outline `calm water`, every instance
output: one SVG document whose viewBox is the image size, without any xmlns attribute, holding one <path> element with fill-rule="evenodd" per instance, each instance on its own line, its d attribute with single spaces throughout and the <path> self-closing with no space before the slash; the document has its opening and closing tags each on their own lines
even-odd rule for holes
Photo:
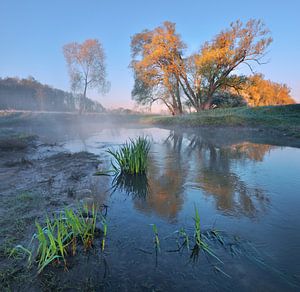
<svg viewBox="0 0 300 292">
<path fill-rule="evenodd" d="M 101 276 L 109 288 L 127 290 L 177 291 L 222 290 L 295 291 L 299 289 L 300 275 L 300 149 L 259 144 L 244 141 L 235 143 L 226 140 L 226 134 L 214 140 L 214 135 L 189 132 L 164 130 L 156 128 L 130 129 L 108 129 L 98 130 L 89 136 L 67 138 L 65 147 L 72 151 L 89 151 L 100 155 L 104 161 L 102 169 L 110 169 L 109 158 L 105 150 L 112 147 L 117 147 L 128 139 L 141 135 L 148 136 L 152 142 L 150 164 L 147 177 L 137 181 L 123 180 L 112 189 L 112 178 L 103 176 L 94 178 L 93 182 L 94 200 L 109 205 L 107 217 L 109 227 L 105 260 L 108 272 Z M 223 263 L 202 252 L 192 258 L 194 206 L 198 208 L 203 232 L 215 229 L 219 230 L 223 244 L 213 238 L 208 241 L 213 251 Z M 190 250 L 184 248 L 176 252 L 178 238 L 174 232 L 182 227 L 190 236 L 191 243 Z M 155 224 L 158 229 L 161 251 L 156 253 L 153 241 L 153 233 L 151 224 Z M 91 275 L 96 274 L 102 264 L 89 265 Z"/>
</svg>

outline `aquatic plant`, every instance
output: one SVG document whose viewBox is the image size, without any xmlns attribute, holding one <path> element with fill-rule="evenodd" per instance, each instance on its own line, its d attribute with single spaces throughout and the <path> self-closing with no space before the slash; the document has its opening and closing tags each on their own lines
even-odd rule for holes
<svg viewBox="0 0 300 292">
<path fill-rule="evenodd" d="M 189 245 L 190 247 L 189 241 L 189 237 L 184 228 L 183 227 L 179 229 L 178 233 L 181 238 L 183 238 L 183 242 L 182 246 L 186 246 L 189 251 Z"/>
<path fill-rule="evenodd" d="M 120 173 L 132 175 L 141 174 L 145 174 L 147 169 L 148 163 L 148 156 L 150 148 L 150 144 L 149 140 L 145 137 L 138 137 L 136 140 L 130 139 L 130 141 L 125 143 L 119 150 L 114 151 L 110 149 L 106 151 L 113 156 L 116 163 L 112 162 L 113 169 L 114 167 L 115 172 Z"/>
<path fill-rule="evenodd" d="M 194 208 L 195 210 L 195 214 L 193 218 L 194 220 L 194 231 L 195 245 L 192 251 L 192 257 L 194 257 L 199 251 L 201 249 L 205 252 L 213 257 L 220 262 L 223 263 L 215 254 L 211 249 L 207 242 L 205 241 L 206 237 L 201 233 L 200 218 L 198 210 L 195 204 Z"/>
<path fill-rule="evenodd" d="M 160 242 L 158 232 L 157 226 L 155 224 L 151 224 L 154 235 L 154 244 L 156 251 L 160 251 Z"/>
<path fill-rule="evenodd" d="M 101 246 L 102 253 L 103 252 L 105 248 L 105 244 L 107 233 L 107 223 L 106 219 L 102 216 L 101 225 L 102 223 L 103 231 L 103 236 Z"/>
<path fill-rule="evenodd" d="M 195 217 L 193 218 L 194 220 L 194 235 L 196 242 L 196 243 L 199 247 L 201 244 L 201 233 L 200 222 L 200 218 L 198 210 L 196 207 L 197 206 L 194 206 L 195 212 Z"/>
<path fill-rule="evenodd" d="M 38 263 L 38 273 L 40 273 L 46 266 L 55 261 L 59 262 L 63 260 L 66 269 L 66 257 L 71 251 L 71 255 L 75 255 L 77 247 L 77 243 L 82 243 L 85 250 L 91 248 L 93 243 L 96 231 L 97 211 L 95 205 L 92 206 L 91 210 L 85 205 L 76 212 L 71 209 L 66 209 L 57 215 L 54 215 L 52 219 L 48 217 L 46 219 L 46 226 L 42 227 L 36 220 L 36 225 L 37 231 L 33 236 L 28 249 L 18 244 L 13 251 L 20 250 L 30 255 L 28 261 L 30 261 L 33 253 L 30 249 L 33 240 L 37 239 L 37 244 L 36 259 Z M 107 226 L 104 232 L 106 236 Z"/>
</svg>

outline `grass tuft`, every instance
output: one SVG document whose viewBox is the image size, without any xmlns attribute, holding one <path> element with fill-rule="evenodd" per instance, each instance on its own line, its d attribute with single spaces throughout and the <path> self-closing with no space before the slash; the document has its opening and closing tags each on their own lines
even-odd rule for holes
<svg viewBox="0 0 300 292">
<path fill-rule="evenodd" d="M 144 137 L 138 137 L 136 140 L 130 139 L 130 142 L 126 142 L 119 150 L 115 151 L 110 149 L 106 151 L 113 156 L 115 160 L 115 163 L 112 162 L 112 165 L 115 171 L 115 172 L 130 175 L 145 174 L 147 170 L 148 162 L 148 156 L 150 148 L 150 143 L 148 139 Z"/>
<path fill-rule="evenodd" d="M 201 251 L 201 249 L 208 254 L 213 257 L 218 261 L 221 263 L 223 263 L 216 255 L 212 250 L 205 239 L 206 239 L 204 235 L 201 232 L 200 222 L 200 218 L 198 210 L 195 205 L 194 210 L 195 208 L 194 223 L 194 231 L 195 245 L 193 249 L 193 253 L 195 254 L 196 253 L 197 254 L 200 249 Z"/>
<path fill-rule="evenodd" d="M 95 206 L 93 205 L 90 211 L 87 206 L 84 206 L 75 212 L 71 209 L 66 209 L 59 214 L 54 216 L 51 221 L 47 216 L 45 227 L 42 227 L 39 222 L 36 221 L 36 232 L 33 236 L 29 246 L 29 248 L 35 239 L 37 243 L 36 259 L 38 264 L 38 273 L 41 273 L 45 267 L 49 265 L 50 263 L 63 261 L 65 268 L 67 264 L 66 259 L 66 255 L 75 255 L 78 243 L 83 244 L 84 249 L 87 250 L 92 247 L 96 231 L 97 212 Z M 20 245 L 17 245 L 12 252 L 11 255 L 16 253 L 17 250 L 29 254 L 28 262 L 31 263 L 33 251 Z M 105 223 L 105 237 L 107 231 L 106 220 Z M 104 244 L 101 248 L 104 249 Z"/>
</svg>

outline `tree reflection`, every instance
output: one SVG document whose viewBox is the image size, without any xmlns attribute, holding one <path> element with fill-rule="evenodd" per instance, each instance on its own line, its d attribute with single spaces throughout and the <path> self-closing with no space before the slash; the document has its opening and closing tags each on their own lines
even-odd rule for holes
<svg viewBox="0 0 300 292">
<path fill-rule="evenodd" d="M 187 166 L 182 156 L 183 142 L 182 144 L 183 136 L 174 136 L 167 140 L 162 145 L 158 145 L 159 149 L 152 154 L 150 158 L 148 176 L 149 190 L 149 194 L 145 200 L 135 200 L 135 207 L 140 210 L 148 213 L 153 211 L 160 216 L 171 219 L 175 218 L 184 201 L 182 194 L 184 190 L 185 177 L 188 171 Z"/>
<path fill-rule="evenodd" d="M 268 199 L 261 188 L 250 186 L 243 180 L 239 172 L 237 165 L 241 164 L 244 165 L 250 160 L 256 162 L 262 161 L 264 157 L 272 148 L 272 146 L 260 144 L 244 143 L 227 146 L 218 146 L 202 136 L 193 134 L 183 134 L 179 131 L 171 131 L 169 136 L 162 145 L 156 145 L 157 149 L 151 159 L 148 175 L 149 193 L 145 200 L 136 200 L 134 203 L 136 208 L 144 212 L 154 212 L 160 216 L 171 219 L 176 217 L 184 202 L 184 193 L 189 192 L 189 186 L 195 187 L 201 190 L 205 196 L 211 196 L 215 200 L 216 208 L 227 214 L 254 217 L 260 212 L 264 210 L 267 203 Z"/>
</svg>

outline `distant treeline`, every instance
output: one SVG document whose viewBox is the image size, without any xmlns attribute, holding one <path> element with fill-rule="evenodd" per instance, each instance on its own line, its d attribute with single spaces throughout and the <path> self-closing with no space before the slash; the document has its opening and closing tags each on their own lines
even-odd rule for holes
<svg viewBox="0 0 300 292">
<path fill-rule="evenodd" d="M 6 77 L 8 78 L 0 78 L 0 109 L 5 110 L 11 109 L 20 110 L 47 111 L 77 111 L 79 107 L 80 96 L 42 84 L 31 76 L 25 79 Z M 105 111 L 104 107 L 99 103 L 90 99 L 87 99 L 86 104 L 86 111 L 91 112 L 101 112 Z"/>
</svg>

